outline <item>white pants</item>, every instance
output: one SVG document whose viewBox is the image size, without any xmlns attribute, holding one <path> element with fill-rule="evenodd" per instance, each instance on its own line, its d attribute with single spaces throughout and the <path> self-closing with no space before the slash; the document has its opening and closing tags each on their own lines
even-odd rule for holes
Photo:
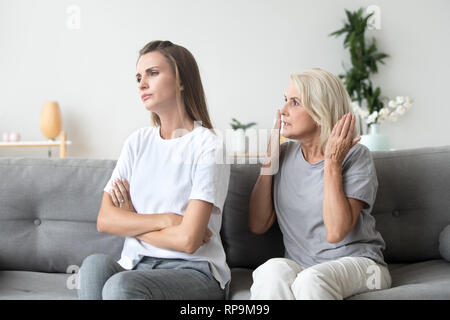
<svg viewBox="0 0 450 320">
<path fill-rule="evenodd" d="M 388 268 L 378 264 L 369 258 L 361 257 L 344 257 L 339 259 L 304 268 L 292 260 L 284 258 L 274 258 L 269 260 L 257 268 L 253 273 L 253 284 L 250 290 L 252 300 L 259 300 L 263 299 L 268 300 L 291 300 L 295 299 L 302 300 L 340 300 L 358 293 L 374 290 L 391 288 L 391 277 Z"/>
</svg>

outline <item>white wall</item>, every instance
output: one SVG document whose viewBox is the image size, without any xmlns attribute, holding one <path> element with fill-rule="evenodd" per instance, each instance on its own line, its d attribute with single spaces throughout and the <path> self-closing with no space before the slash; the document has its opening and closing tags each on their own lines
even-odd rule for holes
<svg viewBox="0 0 450 320">
<path fill-rule="evenodd" d="M 149 114 L 140 102 L 134 77 L 138 50 L 152 39 L 170 40 L 187 48 L 194 54 L 199 65 L 214 126 L 221 130 L 228 129 L 232 116 L 244 122 L 256 121 L 260 129 L 272 127 L 275 109 L 282 105 L 284 91 L 289 81 L 289 74 L 318 66 L 337 74 L 343 71 L 342 62 L 348 63 L 348 55 L 342 46 L 343 38 L 332 38 L 327 35 L 343 26 L 345 11 L 376 4 L 381 10 L 381 29 L 369 33 L 377 38 L 378 48 L 391 55 L 374 80 L 385 96 L 408 95 L 415 99 L 414 107 L 395 123 L 382 124 L 382 131 L 390 136 L 391 146 L 398 149 L 431 146 L 450 145 L 448 91 L 450 68 L 450 2 L 445 0 L 419 1 L 388 1 L 324 0 L 320 1 L 268 0 L 264 1 L 164 0 L 146 1 L 88 0 L 0 0 L 0 132 L 19 131 L 23 140 L 43 140 L 39 122 L 41 106 L 45 100 L 58 100 L 63 114 L 63 127 L 73 144 L 68 149 L 68 157 L 105 158 L 116 159 L 126 137 L 136 129 L 149 124 Z M 47 157 L 47 149 L 0 149 L 0 156 L 26 156 Z M 73 31 L 65 26 L 69 15 L 66 11 L 70 5 L 78 5 L 81 10 L 81 28 Z"/>
</svg>

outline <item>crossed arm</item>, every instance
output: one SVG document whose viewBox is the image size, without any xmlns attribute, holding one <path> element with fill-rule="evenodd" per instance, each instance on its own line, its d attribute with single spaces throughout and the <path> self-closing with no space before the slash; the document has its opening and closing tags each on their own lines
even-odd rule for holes
<svg viewBox="0 0 450 320">
<path fill-rule="evenodd" d="M 184 217 L 173 213 L 151 214 L 139 214 L 128 209 L 117 207 L 113 202 L 113 198 L 109 193 L 104 192 L 102 203 L 98 216 L 97 223 L 97 228 L 99 232 L 108 233 L 123 236 L 135 237 L 138 239 L 160 248 L 190 253 L 195 252 L 200 246 L 209 241 L 212 232 L 207 227 L 212 209 L 212 203 L 192 198 L 189 202 Z"/>
</svg>

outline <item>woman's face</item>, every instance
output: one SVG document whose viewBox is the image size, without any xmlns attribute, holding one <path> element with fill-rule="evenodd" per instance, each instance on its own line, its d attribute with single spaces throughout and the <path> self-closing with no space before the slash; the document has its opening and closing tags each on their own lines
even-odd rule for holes
<svg viewBox="0 0 450 320">
<path fill-rule="evenodd" d="M 281 110 L 282 122 L 281 135 L 290 139 L 301 140 L 307 138 L 311 138 L 320 133 L 320 128 L 308 113 L 304 107 L 295 84 L 291 81 L 285 93 L 285 104 Z"/>
<path fill-rule="evenodd" d="M 176 106 L 176 79 L 171 67 L 165 57 L 159 51 L 155 51 L 142 55 L 139 59 L 137 65 L 137 72 L 136 77 L 138 85 L 139 94 L 147 110 L 157 113 L 161 112 L 166 106 Z"/>
</svg>

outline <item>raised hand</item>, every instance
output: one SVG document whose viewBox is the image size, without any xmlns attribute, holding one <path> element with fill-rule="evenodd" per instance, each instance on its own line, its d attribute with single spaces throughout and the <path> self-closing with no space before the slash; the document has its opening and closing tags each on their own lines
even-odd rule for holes
<svg viewBox="0 0 450 320">
<path fill-rule="evenodd" d="M 324 155 L 325 161 L 332 162 L 337 164 L 342 165 L 344 159 L 347 154 L 352 147 L 361 140 L 361 137 L 352 138 L 354 130 L 356 118 L 354 114 L 347 113 L 334 126 L 325 148 L 325 153 Z"/>
<path fill-rule="evenodd" d="M 275 123 L 273 128 L 271 134 L 267 151 L 261 170 L 261 174 L 266 175 L 274 175 L 278 170 L 280 151 L 280 141 L 281 119 L 281 114 L 279 109 L 277 109 Z"/>
</svg>

